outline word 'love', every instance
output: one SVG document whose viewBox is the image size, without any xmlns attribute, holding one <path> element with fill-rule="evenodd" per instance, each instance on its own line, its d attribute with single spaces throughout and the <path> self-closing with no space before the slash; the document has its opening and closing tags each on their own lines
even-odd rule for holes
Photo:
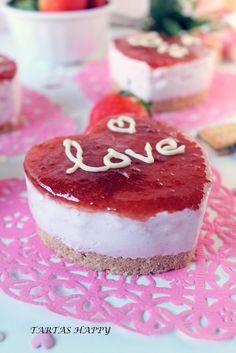
<svg viewBox="0 0 236 353">
<path fill-rule="evenodd" d="M 107 148 L 107 154 L 104 156 L 103 161 L 104 165 L 99 167 L 90 166 L 84 163 L 83 162 L 83 150 L 79 142 L 70 139 L 66 139 L 62 142 L 65 148 L 65 153 L 67 157 L 70 161 L 74 163 L 74 166 L 68 169 L 65 173 L 70 174 L 74 173 L 77 169 L 81 169 L 88 172 L 104 172 L 111 169 L 123 168 L 129 166 L 132 162 L 130 156 L 141 161 L 149 164 L 154 163 L 154 159 L 152 151 L 152 147 L 149 142 L 146 143 L 145 148 L 146 155 L 139 154 L 134 151 L 130 149 L 126 149 L 123 154 L 112 148 Z M 174 155 L 181 154 L 185 152 L 185 145 L 177 146 L 177 142 L 173 138 L 169 137 L 158 142 L 155 146 L 157 152 L 162 155 L 169 156 Z M 72 147 L 76 148 L 76 155 L 72 155 Z M 115 162 L 111 160 L 113 159 L 120 160 Z"/>
</svg>

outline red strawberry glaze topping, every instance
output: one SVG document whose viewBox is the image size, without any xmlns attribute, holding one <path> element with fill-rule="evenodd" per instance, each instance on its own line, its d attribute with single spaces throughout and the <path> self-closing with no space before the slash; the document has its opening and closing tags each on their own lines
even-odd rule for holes
<svg viewBox="0 0 236 353">
<path fill-rule="evenodd" d="M 15 76 L 17 69 L 16 63 L 12 60 L 11 60 L 4 56 L 0 55 L 0 80 L 9 80 L 13 78 Z"/>
<path fill-rule="evenodd" d="M 152 48 L 140 45 L 138 46 L 131 45 L 128 40 L 130 37 L 139 38 L 140 33 L 139 35 L 118 37 L 114 41 L 115 47 L 121 52 L 125 55 L 133 59 L 145 62 L 153 68 L 163 67 L 166 66 L 170 66 L 178 63 L 189 62 L 196 59 L 201 58 L 208 55 L 212 52 L 212 48 L 205 44 L 204 43 L 188 45 L 188 46 L 182 44 L 181 37 L 176 37 L 160 36 L 164 41 L 169 44 L 176 44 L 187 49 L 188 53 L 181 58 L 177 58 L 172 56 L 167 53 L 160 54 L 157 50 L 157 48 Z"/>
<path fill-rule="evenodd" d="M 109 119 L 104 119 L 94 127 L 88 135 L 68 137 L 79 142 L 83 150 L 84 163 L 91 166 L 103 166 L 103 158 L 107 153 L 107 148 L 113 148 L 119 152 L 124 153 L 125 149 L 130 148 L 136 152 L 145 155 L 144 147 L 147 141 L 153 146 L 154 164 L 148 164 L 133 158 L 131 165 L 120 169 L 113 169 L 103 172 L 95 173 L 78 169 L 72 174 L 66 174 L 66 170 L 74 165 L 66 156 L 63 143 L 65 137 L 58 137 L 35 146 L 28 152 L 24 164 L 25 171 L 28 178 L 41 193 L 46 193 L 58 201 L 63 201 L 89 211 L 111 211 L 130 218 L 144 220 L 162 211 L 175 212 L 186 208 L 194 210 L 198 209 L 204 196 L 206 186 L 210 181 L 208 176 L 205 158 L 201 149 L 196 142 L 190 140 L 179 131 L 169 125 L 152 120 L 136 119 L 136 133 L 131 135 L 124 133 L 113 132 L 108 129 L 106 124 Z M 183 143 L 186 147 L 185 153 L 171 156 L 165 156 L 158 153 L 155 149 L 156 143 L 168 137 L 173 137 L 179 145 Z M 71 151 L 75 155 L 76 151 Z"/>
</svg>

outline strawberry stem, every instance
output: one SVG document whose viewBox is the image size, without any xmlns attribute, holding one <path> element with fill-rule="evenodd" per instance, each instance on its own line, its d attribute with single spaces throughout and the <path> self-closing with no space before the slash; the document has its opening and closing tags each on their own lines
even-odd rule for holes
<svg viewBox="0 0 236 353">
<path fill-rule="evenodd" d="M 119 94 L 123 96 L 128 96 L 136 98 L 139 103 L 145 108 L 148 113 L 149 117 L 152 117 L 152 102 L 144 101 L 146 100 L 141 99 L 129 91 L 127 90 L 122 90 L 118 92 L 120 93 Z"/>
</svg>

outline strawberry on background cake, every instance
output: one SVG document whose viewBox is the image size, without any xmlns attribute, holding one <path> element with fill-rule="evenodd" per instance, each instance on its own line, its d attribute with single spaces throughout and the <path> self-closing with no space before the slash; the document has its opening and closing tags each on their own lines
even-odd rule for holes
<svg viewBox="0 0 236 353">
<path fill-rule="evenodd" d="M 180 268 L 187 265 L 193 256 L 206 205 L 210 184 L 208 165 L 205 155 L 198 144 L 173 127 L 153 120 L 137 118 L 130 115 L 120 115 L 104 119 L 96 124 L 87 135 L 54 138 L 41 144 L 33 146 L 26 156 L 24 164 L 30 208 L 42 240 L 58 254 L 93 269 L 128 274 L 144 274 L 167 271 Z"/>
<path fill-rule="evenodd" d="M 116 88 L 129 91 L 141 99 L 153 103 L 152 107 L 153 111 L 164 111 L 180 109 L 199 103 L 207 97 L 208 90 L 210 86 L 214 72 L 216 63 L 216 53 L 213 48 L 202 42 L 200 38 L 186 33 L 178 36 L 173 37 L 159 34 L 159 32 L 139 32 L 119 37 L 113 40 L 110 45 L 109 54 L 109 64 L 112 79 Z"/>
<path fill-rule="evenodd" d="M 20 88 L 17 74 L 17 67 L 16 63 L 5 56 L 0 55 L 0 133 L 5 132 L 14 128 L 18 126 L 20 122 L 21 96 Z"/>
</svg>

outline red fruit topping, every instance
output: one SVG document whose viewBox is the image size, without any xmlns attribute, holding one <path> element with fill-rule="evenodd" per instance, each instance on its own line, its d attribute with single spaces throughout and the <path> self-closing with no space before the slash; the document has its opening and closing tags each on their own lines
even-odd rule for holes
<svg viewBox="0 0 236 353">
<path fill-rule="evenodd" d="M 127 39 L 130 38 L 127 36 L 117 38 L 114 42 L 117 49 L 127 56 L 134 59 L 146 62 L 150 67 L 156 68 L 166 66 L 170 66 L 179 63 L 186 62 L 209 55 L 210 51 L 212 51 L 212 48 L 205 44 L 197 45 L 189 45 L 187 48 L 189 53 L 180 58 L 172 57 L 167 53 L 159 54 L 156 48 L 153 48 L 141 46 L 134 46 L 130 44 Z M 172 44 L 176 43 L 182 46 L 181 39 L 180 37 L 163 37 L 166 43 Z"/>
<path fill-rule="evenodd" d="M 104 6 L 109 2 L 106 0 L 90 0 L 90 6 L 91 8 L 95 8 Z"/>
<path fill-rule="evenodd" d="M 147 110 L 144 106 L 139 99 L 133 96 L 125 95 L 118 93 L 110 93 L 99 100 L 94 107 L 90 115 L 90 119 L 88 129 L 90 131 L 91 127 L 99 121 L 110 116 L 124 114 L 134 114 L 142 118 L 149 118 L 149 114 Z"/>
<path fill-rule="evenodd" d="M 12 60 L 11 60 L 4 56 L 0 55 L 0 80 L 8 80 L 12 79 L 15 75 L 17 70 L 17 66 L 15 62 Z"/>
<path fill-rule="evenodd" d="M 109 118 L 98 123 L 88 135 L 68 137 L 79 142 L 83 149 L 84 163 L 91 166 L 103 166 L 103 158 L 107 153 L 107 149 L 111 147 L 122 153 L 128 148 L 145 155 L 144 148 L 147 141 L 153 146 L 154 164 L 148 164 L 133 158 L 130 166 L 119 169 L 113 169 L 103 172 L 94 173 L 78 169 L 72 174 L 66 174 L 66 170 L 74 165 L 66 156 L 63 143 L 65 137 L 58 137 L 35 146 L 28 152 L 24 164 L 26 175 L 40 192 L 45 193 L 57 200 L 90 211 L 111 211 L 130 218 L 143 220 L 153 216 L 158 212 L 165 211 L 171 212 L 178 211 L 188 208 L 194 210 L 198 208 L 204 196 L 206 183 L 209 182 L 205 160 L 202 150 L 196 142 L 190 140 L 173 127 L 150 119 L 136 119 L 136 134 L 111 132 L 106 125 Z M 173 137 L 178 143 L 186 146 L 186 153 L 170 156 L 165 156 L 158 153 L 155 149 L 155 144 L 166 137 Z"/>
<path fill-rule="evenodd" d="M 88 4 L 88 0 L 52 0 L 39 0 L 39 7 L 40 11 L 51 12 L 52 12 L 73 11 L 86 9 Z"/>
</svg>

